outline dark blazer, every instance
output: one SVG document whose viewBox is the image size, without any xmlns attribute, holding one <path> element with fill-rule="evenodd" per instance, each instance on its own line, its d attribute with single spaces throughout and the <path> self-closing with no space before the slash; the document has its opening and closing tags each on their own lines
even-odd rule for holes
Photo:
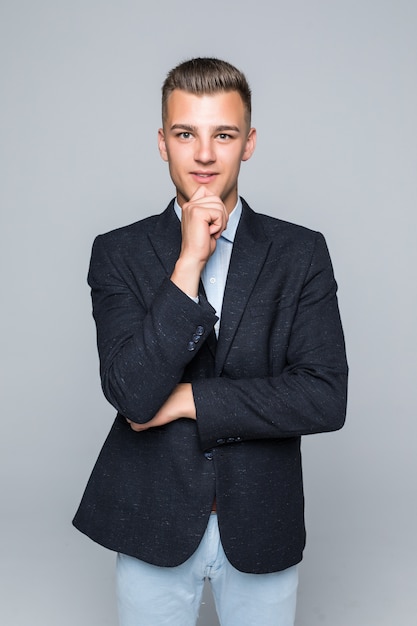
<svg viewBox="0 0 417 626">
<path fill-rule="evenodd" d="M 212 329 L 217 318 L 202 289 L 198 305 L 169 280 L 180 251 L 180 225 L 171 203 L 165 212 L 98 237 L 94 243 L 89 275 L 96 323 L 102 385 L 106 398 L 119 412 L 96 463 L 73 523 L 77 528 L 97 542 L 109 548 L 161 566 L 175 566 L 185 561 L 196 549 L 205 530 L 215 496 L 222 544 L 229 561 L 241 571 L 259 573 L 281 570 L 301 561 L 305 538 L 300 436 L 342 428 L 345 418 L 347 370 L 344 343 L 336 296 L 336 284 L 323 235 L 252 211 L 243 200 L 243 211 L 236 235 L 227 279 L 218 342 Z M 132 430 L 124 418 L 139 422 L 149 421 L 180 381 L 192 382 L 198 420 L 183 419 L 139 433 Z"/>
</svg>

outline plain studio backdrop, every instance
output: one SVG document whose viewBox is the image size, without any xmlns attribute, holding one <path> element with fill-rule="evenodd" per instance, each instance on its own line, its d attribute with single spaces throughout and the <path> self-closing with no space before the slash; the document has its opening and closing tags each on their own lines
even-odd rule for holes
<svg viewBox="0 0 417 626">
<path fill-rule="evenodd" d="M 242 166 L 240 192 L 255 209 L 324 232 L 335 267 L 351 372 L 347 425 L 341 432 L 303 438 L 308 543 L 301 569 L 297 626 L 415 626 L 417 618 L 416 360 L 417 66 L 417 5 L 415 0 L 275 0 L 212 2 L 120 0 L 2 0 L 0 4 L 1 86 L 0 108 L 1 196 L 1 471 L 0 622 L 6 626 L 116 626 L 112 554 L 74 530 L 70 523 L 95 460 L 115 415 L 100 391 L 94 329 L 86 277 L 92 241 L 97 234 L 162 211 L 174 193 L 166 165 L 159 157 L 156 140 L 160 119 L 160 88 L 168 69 L 191 56 L 219 56 L 244 69 L 253 90 L 253 122 L 260 136 L 254 157 Z M 216 626 L 211 596 L 207 589 L 198 626 Z"/>
</svg>

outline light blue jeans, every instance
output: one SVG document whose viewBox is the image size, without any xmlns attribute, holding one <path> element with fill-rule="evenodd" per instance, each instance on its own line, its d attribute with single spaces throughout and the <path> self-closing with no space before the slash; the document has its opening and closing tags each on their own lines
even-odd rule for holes
<svg viewBox="0 0 417 626">
<path fill-rule="evenodd" d="M 117 592 L 120 626 L 196 626 L 205 578 L 210 581 L 215 603 L 221 626 L 294 626 L 298 580 L 298 567 L 294 566 L 281 572 L 266 574 L 249 574 L 238 571 L 228 562 L 221 545 L 216 515 L 212 514 L 202 540 L 196 552 L 182 565 L 171 568 L 158 567 L 119 553 L 117 560 Z"/>
</svg>

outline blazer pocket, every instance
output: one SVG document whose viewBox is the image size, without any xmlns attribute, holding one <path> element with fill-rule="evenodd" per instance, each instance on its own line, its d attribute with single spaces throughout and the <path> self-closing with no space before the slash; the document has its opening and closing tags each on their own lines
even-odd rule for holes
<svg viewBox="0 0 417 626">
<path fill-rule="evenodd" d="M 250 312 L 252 317 L 258 317 L 266 314 L 270 314 L 274 312 L 288 307 L 292 305 L 294 301 L 294 295 L 284 295 L 279 298 L 275 300 L 271 301 L 267 301 L 263 303 L 259 303 L 250 307 Z"/>
</svg>

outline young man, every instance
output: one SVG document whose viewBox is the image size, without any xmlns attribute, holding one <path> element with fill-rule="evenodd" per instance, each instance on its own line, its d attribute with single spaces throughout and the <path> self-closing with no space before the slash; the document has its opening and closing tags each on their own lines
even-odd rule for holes
<svg viewBox="0 0 417 626">
<path fill-rule="evenodd" d="M 238 196 L 237 181 L 241 162 L 250 158 L 255 148 L 256 132 L 251 126 L 251 92 L 243 74 L 224 61 L 202 58 L 184 62 L 169 73 L 163 87 L 163 126 L 158 133 L 159 149 L 176 188 L 176 197 L 164 212 L 95 239 L 89 275 L 96 323 L 103 391 L 118 413 L 92 474 L 73 524 L 94 540 L 118 553 L 117 573 L 120 626 L 190 626 L 196 623 L 204 579 L 209 578 L 222 626 L 293 626 L 297 584 L 297 564 L 301 560 L 305 539 L 300 448 L 300 436 L 339 429 L 345 419 L 347 366 L 336 296 L 336 285 L 324 238 L 318 233 L 255 212 Z"/>
</svg>

